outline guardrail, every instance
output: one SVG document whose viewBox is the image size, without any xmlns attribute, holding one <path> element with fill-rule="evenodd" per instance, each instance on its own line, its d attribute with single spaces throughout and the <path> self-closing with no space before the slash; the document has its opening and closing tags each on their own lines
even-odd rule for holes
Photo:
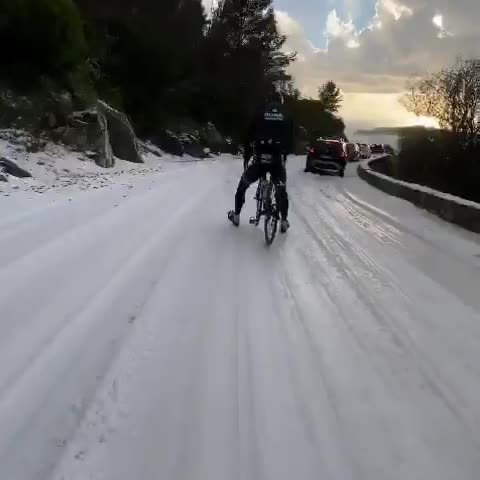
<svg viewBox="0 0 480 480">
<path fill-rule="evenodd" d="M 372 166 L 375 162 L 385 162 L 388 157 L 380 157 L 370 160 L 361 162 L 358 167 L 358 176 L 371 185 L 383 191 L 388 194 L 404 199 L 438 216 L 447 221 L 455 224 L 473 232 L 480 233 L 480 204 L 470 201 L 423 186 L 401 181 L 380 173 L 375 170 Z"/>
</svg>

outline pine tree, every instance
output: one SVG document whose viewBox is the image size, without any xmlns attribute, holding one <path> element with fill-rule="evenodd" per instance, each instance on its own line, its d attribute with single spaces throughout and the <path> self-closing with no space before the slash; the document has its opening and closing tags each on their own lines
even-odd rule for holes
<svg viewBox="0 0 480 480">
<path fill-rule="evenodd" d="M 208 71 L 207 76 L 210 82 L 209 88 L 212 102 L 217 107 L 213 113 L 219 125 L 226 125 L 227 130 L 234 134 L 242 132 L 256 107 L 272 83 L 288 81 L 287 67 L 294 57 L 286 54 L 281 50 L 286 39 L 278 31 L 271 0 L 222 0 L 214 14 L 208 34 L 206 60 Z M 236 112 L 233 118 L 232 111 Z"/>
<path fill-rule="evenodd" d="M 190 106 L 197 81 L 199 64 L 201 60 L 200 49 L 204 38 L 205 14 L 200 0 L 75 0 L 83 11 L 89 25 L 93 57 L 99 68 L 101 80 L 97 86 L 102 95 L 106 95 L 107 99 L 116 101 L 131 115 L 138 126 L 138 130 L 147 132 L 157 129 L 173 117 L 190 116 Z"/>
<path fill-rule="evenodd" d="M 222 0 L 215 12 L 212 24 L 212 35 L 223 36 L 227 54 L 233 55 L 243 49 L 254 51 L 260 54 L 264 73 L 268 80 L 274 81 L 288 78 L 285 72 L 287 67 L 295 56 L 285 54 L 282 50 L 286 37 L 279 34 L 275 18 L 272 0 Z"/>
<path fill-rule="evenodd" d="M 339 111 L 341 104 L 343 100 L 341 92 L 334 81 L 327 81 L 319 90 L 319 99 L 322 107 L 324 111 L 332 113 L 336 113 Z"/>
</svg>

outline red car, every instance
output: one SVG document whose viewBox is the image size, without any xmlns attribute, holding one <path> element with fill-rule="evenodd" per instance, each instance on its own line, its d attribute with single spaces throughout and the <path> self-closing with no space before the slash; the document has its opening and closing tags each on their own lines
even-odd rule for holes
<svg viewBox="0 0 480 480">
<path fill-rule="evenodd" d="M 317 172 L 321 174 L 325 173 L 336 174 L 343 178 L 348 158 L 346 145 L 344 142 L 337 140 L 331 140 L 319 139 L 309 148 L 306 161 L 305 172 Z"/>
</svg>

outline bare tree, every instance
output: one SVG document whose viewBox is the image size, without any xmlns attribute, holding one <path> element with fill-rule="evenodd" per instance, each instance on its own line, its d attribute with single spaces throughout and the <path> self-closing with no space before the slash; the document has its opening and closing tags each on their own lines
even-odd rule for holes
<svg viewBox="0 0 480 480">
<path fill-rule="evenodd" d="M 412 82 L 409 86 L 410 91 L 402 97 L 401 102 L 406 109 L 418 116 L 422 115 L 432 117 L 438 120 L 441 128 L 449 130 L 464 137 L 466 141 L 475 143 L 479 140 L 480 126 L 479 120 L 480 106 L 480 60 L 459 60 L 454 67 L 448 68 L 418 81 Z"/>
</svg>

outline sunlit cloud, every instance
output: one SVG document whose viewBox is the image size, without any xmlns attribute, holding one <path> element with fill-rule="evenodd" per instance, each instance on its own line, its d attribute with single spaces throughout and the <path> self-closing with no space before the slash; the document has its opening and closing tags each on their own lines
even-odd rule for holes
<svg viewBox="0 0 480 480">
<path fill-rule="evenodd" d="M 280 29 L 287 37 L 286 50 L 297 51 L 301 60 L 292 65 L 291 72 L 297 85 L 305 95 L 315 97 L 319 85 L 330 79 L 336 81 L 345 93 L 345 101 L 342 113 L 347 121 L 360 122 L 370 125 L 398 125 L 427 122 L 432 120 L 420 119 L 405 111 L 397 101 L 399 92 L 405 89 L 408 81 L 439 70 L 455 62 L 457 57 L 471 58 L 480 57 L 480 31 L 477 26 L 480 19 L 480 1 L 476 0 L 392 0 L 377 0 L 376 7 L 371 19 L 364 21 L 362 29 L 357 26 L 348 12 L 335 6 L 338 0 L 333 0 L 333 8 L 325 12 L 324 35 L 327 40 L 326 47 L 318 48 L 306 32 L 303 25 L 286 11 L 278 12 L 277 17 Z"/>
<path fill-rule="evenodd" d="M 403 15 L 410 16 L 413 14 L 413 10 L 407 6 L 397 2 L 393 0 L 382 0 L 379 2 L 383 8 L 393 16 L 395 20 L 399 20 Z"/>
</svg>

